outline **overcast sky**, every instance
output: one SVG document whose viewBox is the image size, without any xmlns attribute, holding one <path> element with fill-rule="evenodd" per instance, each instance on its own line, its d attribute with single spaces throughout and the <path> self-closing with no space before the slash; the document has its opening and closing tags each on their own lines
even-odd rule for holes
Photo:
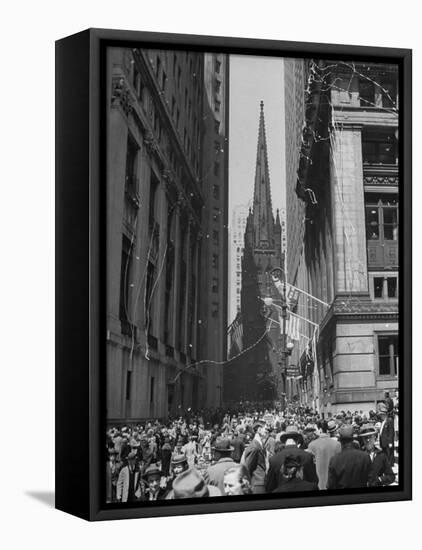
<svg viewBox="0 0 422 550">
<path fill-rule="evenodd" d="M 281 58 L 230 55 L 230 86 L 229 179 L 229 225 L 231 221 L 232 206 L 248 203 L 253 197 L 260 105 L 260 101 L 264 100 L 264 109 L 273 210 L 275 215 L 276 208 L 283 208 L 285 203 L 284 190 L 285 171 L 284 164 L 284 100 L 283 77 L 283 62 Z"/>
</svg>

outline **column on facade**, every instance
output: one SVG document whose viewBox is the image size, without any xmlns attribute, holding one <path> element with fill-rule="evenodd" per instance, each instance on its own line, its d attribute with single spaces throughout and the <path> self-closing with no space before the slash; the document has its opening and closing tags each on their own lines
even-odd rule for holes
<svg viewBox="0 0 422 550">
<path fill-rule="evenodd" d="M 181 251 L 182 247 L 181 236 L 181 209 L 179 205 L 175 209 L 175 215 L 174 258 L 174 272 L 172 304 L 173 313 L 172 311 L 173 324 L 171 331 L 171 339 L 173 347 L 176 348 L 177 344 L 178 317 L 178 313 L 180 305 L 180 286 L 181 264 Z"/>
<path fill-rule="evenodd" d="M 336 276 L 335 291 L 339 293 L 368 292 L 364 200 L 361 137 L 361 127 L 349 125 L 342 125 L 340 129 L 336 132 L 331 159 L 331 194 L 332 198 Z"/>
<path fill-rule="evenodd" d="M 168 251 L 167 246 L 167 225 L 169 221 L 169 206 L 163 183 L 159 185 L 159 221 L 160 225 L 159 248 L 159 252 L 157 265 L 156 278 L 157 287 L 155 293 L 157 307 L 155 309 L 155 321 L 154 325 L 156 328 L 155 335 L 159 340 L 159 348 L 164 342 L 164 330 L 165 324 L 164 320 L 165 310 L 165 295 L 166 273 L 166 260 Z M 163 353 L 164 349 L 160 351 Z"/>
</svg>

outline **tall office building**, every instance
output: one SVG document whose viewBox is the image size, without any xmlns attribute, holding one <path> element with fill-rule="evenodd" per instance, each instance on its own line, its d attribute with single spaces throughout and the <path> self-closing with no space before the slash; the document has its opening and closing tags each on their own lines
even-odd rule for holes
<svg viewBox="0 0 422 550">
<path fill-rule="evenodd" d="M 303 317 L 300 327 L 301 339 L 294 353 L 294 358 L 300 367 L 302 377 L 296 384 L 293 397 L 310 404 L 329 415 L 341 410 L 371 410 L 386 391 L 397 387 L 398 357 L 398 119 L 397 66 L 390 65 L 330 63 L 330 71 L 325 62 L 309 63 L 289 60 L 286 64 L 286 129 L 289 124 L 299 140 L 299 127 L 303 127 L 299 151 L 293 151 L 287 143 L 286 156 L 288 245 L 287 250 L 289 281 L 310 295 L 300 294 L 296 312 Z"/>
<path fill-rule="evenodd" d="M 210 250 L 210 242 L 225 242 L 224 227 L 227 223 L 227 62 L 225 56 L 212 55 L 213 70 L 209 69 L 209 57 L 197 52 L 112 48 L 108 56 L 107 189 L 107 416 L 110 421 L 162 417 L 205 403 L 217 407 L 221 399 L 221 376 L 210 375 L 206 365 L 195 366 L 202 359 L 225 358 L 225 339 L 217 327 L 227 325 L 226 296 L 227 249 L 222 245 Z M 203 294 L 203 286 L 212 290 L 213 300 Z M 208 153 L 210 140 L 214 144 L 212 163 Z M 212 172 L 212 194 L 209 189 Z"/>
<path fill-rule="evenodd" d="M 229 256 L 230 260 L 229 289 L 229 301 L 230 305 L 229 322 L 232 322 L 241 309 L 241 263 L 244 246 L 244 238 L 247 218 L 249 211 L 249 205 L 235 205 L 232 211 L 232 220 L 230 228 L 230 252 Z"/>
</svg>

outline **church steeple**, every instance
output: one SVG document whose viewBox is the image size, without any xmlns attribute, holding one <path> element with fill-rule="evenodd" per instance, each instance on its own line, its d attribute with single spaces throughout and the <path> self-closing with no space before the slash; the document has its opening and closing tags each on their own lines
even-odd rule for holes
<svg viewBox="0 0 422 550">
<path fill-rule="evenodd" d="M 274 221 L 272 207 L 269 170 L 264 116 L 264 104 L 262 100 L 260 103 L 260 112 L 256 164 L 254 191 L 253 214 L 253 222 L 255 242 L 254 243 L 255 248 L 274 248 Z"/>
</svg>

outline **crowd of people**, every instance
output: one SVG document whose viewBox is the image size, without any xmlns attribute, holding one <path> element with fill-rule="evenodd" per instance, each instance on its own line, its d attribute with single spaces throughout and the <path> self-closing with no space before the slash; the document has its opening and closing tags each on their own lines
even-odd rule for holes
<svg viewBox="0 0 422 550">
<path fill-rule="evenodd" d="M 228 409 L 189 411 L 186 415 L 164 421 L 157 420 L 110 427 L 107 431 L 106 497 L 107 503 L 113 503 L 224 496 L 356 488 L 390 485 L 396 481 L 394 472 L 395 448 L 398 443 L 398 404 L 386 393 L 384 401 L 378 403 L 377 409 L 365 414 L 361 411 L 342 411 L 328 419 L 309 408 L 290 403 L 282 410 L 267 403 L 241 403 Z"/>
</svg>

